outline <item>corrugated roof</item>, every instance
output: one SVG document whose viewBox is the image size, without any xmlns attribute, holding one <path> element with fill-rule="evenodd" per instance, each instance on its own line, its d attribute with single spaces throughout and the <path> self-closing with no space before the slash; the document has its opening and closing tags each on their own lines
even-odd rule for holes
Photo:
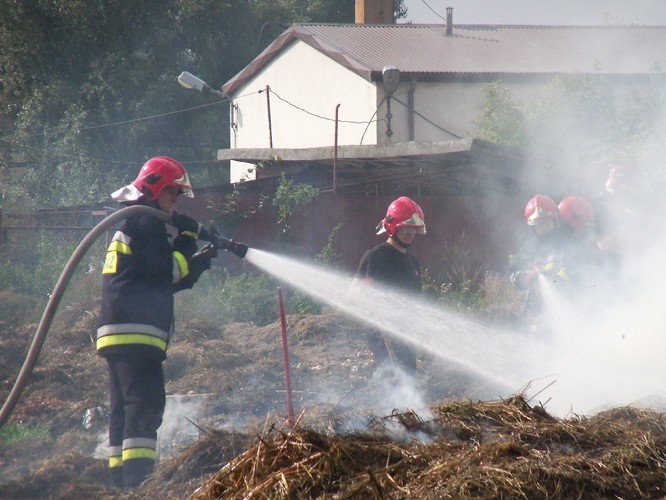
<svg viewBox="0 0 666 500">
<path fill-rule="evenodd" d="M 402 73 L 418 77 L 444 77 L 455 74 L 515 74 L 566 73 L 632 75 L 641 75 L 660 72 L 666 65 L 666 26 L 519 26 L 497 25 L 453 25 L 453 35 L 447 36 L 445 25 L 386 25 L 294 24 L 280 36 L 248 66 L 222 87 L 230 95 L 293 40 L 302 40 L 362 76 L 370 80 L 389 64 L 397 66 Z"/>
</svg>

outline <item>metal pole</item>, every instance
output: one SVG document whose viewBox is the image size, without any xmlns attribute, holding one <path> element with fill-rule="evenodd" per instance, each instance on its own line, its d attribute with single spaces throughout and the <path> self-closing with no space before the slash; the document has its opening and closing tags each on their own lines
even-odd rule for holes
<svg viewBox="0 0 666 500">
<path fill-rule="evenodd" d="M 391 137 L 393 133 L 391 126 L 392 115 L 391 110 L 391 99 L 392 95 L 388 93 L 387 100 L 387 111 L 386 116 L 387 120 L 386 141 L 389 142 L 391 141 Z"/>
<path fill-rule="evenodd" d="M 272 127 L 272 123 L 270 103 L 270 86 L 266 84 L 266 88 L 265 90 L 266 94 L 267 106 L 268 121 L 269 137 L 269 146 L 272 150 L 273 146 Z"/>
<path fill-rule="evenodd" d="M 292 392 L 290 369 L 290 365 L 287 334 L 286 323 L 286 319 L 284 307 L 284 302 L 281 288 L 277 286 L 278 310 L 280 319 L 282 343 L 283 347 L 283 355 L 285 371 L 286 398 L 288 417 L 288 424 L 293 428 L 295 422 L 295 418 L 293 405 Z"/>
<path fill-rule="evenodd" d="M 333 194 L 337 193 L 336 192 L 337 182 L 337 168 L 338 146 L 338 137 L 339 115 L 339 110 L 340 104 L 337 104 L 335 110 L 335 125 L 334 148 L 333 175 Z"/>
</svg>

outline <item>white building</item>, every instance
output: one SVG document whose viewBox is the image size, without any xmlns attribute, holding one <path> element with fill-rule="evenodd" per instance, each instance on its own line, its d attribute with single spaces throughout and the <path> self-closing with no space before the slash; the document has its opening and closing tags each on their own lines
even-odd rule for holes
<svg viewBox="0 0 666 500">
<path fill-rule="evenodd" d="M 476 122 L 483 100 L 484 84 L 499 80 L 518 98 L 526 98 L 555 75 L 566 74 L 606 75 L 618 83 L 618 96 L 629 97 L 640 91 L 641 83 L 664 76 L 660 72 L 666 65 L 666 26 L 521 26 L 455 25 L 449 8 L 447 25 L 361 24 L 366 20 L 380 22 L 386 0 L 357 1 L 357 24 L 297 24 L 290 27 L 221 89 L 232 98 L 230 151 L 220 151 L 219 159 L 234 159 L 233 150 L 303 148 L 334 146 L 338 111 L 337 145 L 382 145 L 413 141 L 424 143 L 448 141 L 477 136 Z M 262 173 L 246 162 L 231 161 L 231 182 L 261 177 Z M 383 70 L 391 66 L 397 68 L 400 80 L 393 92 L 384 85 Z"/>
</svg>

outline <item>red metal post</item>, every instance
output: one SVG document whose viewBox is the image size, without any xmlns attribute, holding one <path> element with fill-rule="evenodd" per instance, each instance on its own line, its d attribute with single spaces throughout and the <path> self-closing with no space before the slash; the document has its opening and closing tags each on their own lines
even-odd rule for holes
<svg viewBox="0 0 666 500">
<path fill-rule="evenodd" d="M 295 419 L 293 403 L 292 392 L 290 369 L 290 365 L 287 334 L 285 310 L 284 307 L 284 302 L 281 288 L 277 286 L 278 309 L 280 321 L 283 350 L 283 355 L 285 370 L 286 397 L 288 417 L 288 423 L 292 428 L 295 423 Z"/>
</svg>

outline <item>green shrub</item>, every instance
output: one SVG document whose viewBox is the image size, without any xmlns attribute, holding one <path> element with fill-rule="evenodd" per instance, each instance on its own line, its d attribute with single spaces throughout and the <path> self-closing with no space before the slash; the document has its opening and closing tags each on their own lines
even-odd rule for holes
<svg viewBox="0 0 666 500">
<path fill-rule="evenodd" d="M 0 443 L 8 445 L 27 440 L 41 440 L 50 439 L 49 431 L 47 427 L 42 425 L 38 425 L 33 427 L 29 427 L 20 422 L 8 423 L 0 429 Z"/>
<path fill-rule="evenodd" d="M 23 231 L 13 235 L 8 241 L 4 242 L 0 252 L 0 290 L 6 290 L 11 289 L 19 293 L 43 297 L 48 296 L 53 290 L 68 260 L 85 234 L 78 232 L 63 232 L 43 231 L 33 232 Z M 98 268 L 96 264 L 103 259 L 104 249 L 104 241 L 98 241 L 86 254 L 77 269 L 85 271 Z"/>
<path fill-rule="evenodd" d="M 275 284 L 264 275 L 247 270 L 240 274 L 235 276 L 230 275 L 226 269 L 214 269 L 203 274 L 193 290 L 179 293 L 176 297 L 176 316 L 178 321 L 206 318 L 213 318 L 221 324 L 233 322 L 249 322 L 259 325 L 265 325 L 275 321 L 277 316 Z"/>
</svg>

